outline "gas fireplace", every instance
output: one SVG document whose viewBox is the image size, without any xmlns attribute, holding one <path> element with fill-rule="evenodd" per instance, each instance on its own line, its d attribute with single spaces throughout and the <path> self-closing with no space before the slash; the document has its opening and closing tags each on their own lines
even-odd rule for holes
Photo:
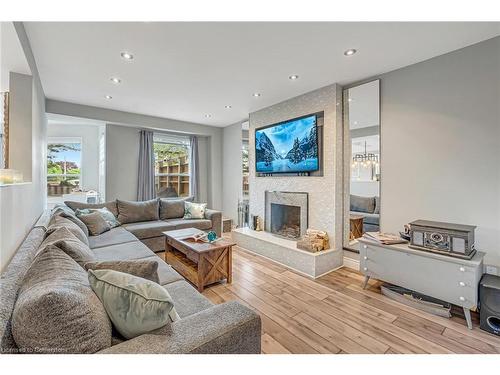
<svg viewBox="0 0 500 375">
<path fill-rule="evenodd" d="M 306 231 L 308 224 L 308 193 L 285 192 L 265 191 L 265 230 L 278 236 L 293 239 L 298 239 Z"/>
</svg>

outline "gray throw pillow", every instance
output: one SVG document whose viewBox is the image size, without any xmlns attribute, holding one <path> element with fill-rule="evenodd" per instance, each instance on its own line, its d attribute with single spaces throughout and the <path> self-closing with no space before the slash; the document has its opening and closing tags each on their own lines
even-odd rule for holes
<svg viewBox="0 0 500 375">
<path fill-rule="evenodd" d="M 97 209 L 105 207 L 110 211 L 112 212 L 115 217 L 118 217 L 118 211 L 116 201 L 110 201 L 98 204 L 94 204 L 78 202 L 74 201 L 65 201 L 64 203 L 74 211 L 78 209 Z"/>
<path fill-rule="evenodd" d="M 79 219 L 83 221 L 87 227 L 91 236 L 96 236 L 108 231 L 111 229 L 108 223 L 102 216 L 100 213 L 95 211 L 88 214 L 79 214 Z"/>
<path fill-rule="evenodd" d="M 62 250 L 74 260 L 82 267 L 87 263 L 95 260 L 95 256 L 92 250 L 65 227 L 60 227 L 45 238 L 39 248 L 40 253 L 47 245 L 53 245 Z"/>
<path fill-rule="evenodd" d="M 189 202 L 193 201 L 194 197 L 188 197 L 181 199 L 178 198 L 174 199 L 160 199 L 160 220 L 164 220 L 176 218 L 183 218 L 184 214 L 185 208 L 184 202 L 188 201 Z"/>
<path fill-rule="evenodd" d="M 49 245 L 41 253 L 37 255 L 24 278 L 12 315 L 12 333 L 18 348 L 23 352 L 48 353 L 94 353 L 111 346 L 112 328 L 111 323 L 102 304 L 89 285 L 87 272 L 59 248 Z"/>
<path fill-rule="evenodd" d="M 152 199 L 154 200 L 134 202 L 136 201 L 129 201 L 117 200 L 118 213 L 118 219 L 121 224 L 137 222 L 159 220 L 159 199 Z"/>
<path fill-rule="evenodd" d="M 148 280 L 113 270 L 88 270 L 88 276 L 90 285 L 103 304 L 116 330 L 124 337 L 128 339 L 141 335 L 162 327 L 169 323 L 180 319 L 174 308 L 173 300 L 165 288 L 158 284 Z"/>
<path fill-rule="evenodd" d="M 375 201 L 374 197 L 366 197 L 354 195 L 350 195 L 350 211 L 362 212 L 367 213 L 373 213 L 375 209 Z"/>
<path fill-rule="evenodd" d="M 88 236 L 84 232 L 80 227 L 70 220 L 59 215 L 57 215 L 52 217 L 49 223 L 46 233 L 46 237 L 52 233 L 59 228 L 65 227 L 72 233 L 80 240 L 88 246 L 89 246 Z"/>
<path fill-rule="evenodd" d="M 89 234 L 86 225 L 79 219 L 77 217 L 75 213 L 72 209 L 67 206 L 63 205 L 58 205 L 52 210 L 51 214 L 54 215 L 59 215 L 70 220 L 80 227 L 86 236 L 88 237 Z"/>
<path fill-rule="evenodd" d="M 111 229 L 117 227 L 121 225 L 119 221 L 116 218 L 111 211 L 105 207 L 98 209 L 77 209 L 76 211 L 76 215 L 78 216 L 84 214 L 90 214 L 88 213 L 98 212 L 108 224 L 109 225 Z"/>
<path fill-rule="evenodd" d="M 375 198 L 375 207 L 373 213 L 376 214 L 380 214 L 380 198 L 381 197 L 377 196 Z"/>
<path fill-rule="evenodd" d="M 84 265 L 86 270 L 94 270 L 107 269 L 125 273 L 152 281 L 159 284 L 158 269 L 158 262 L 150 260 L 142 260 L 137 260 L 108 261 L 94 262 L 89 262 Z"/>
</svg>

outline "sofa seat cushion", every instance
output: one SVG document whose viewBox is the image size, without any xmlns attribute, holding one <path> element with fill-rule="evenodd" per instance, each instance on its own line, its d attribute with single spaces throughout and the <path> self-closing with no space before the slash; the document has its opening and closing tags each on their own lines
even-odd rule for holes
<svg viewBox="0 0 500 375">
<path fill-rule="evenodd" d="M 88 239 L 89 243 L 89 247 L 92 249 L 118 244 L 130 242 L 137 241 L 137 238 L 131 233 L 122 227 L 118 227 L 110 230 L 100 235 L 96 236 L 90 236 Z"/>
<path fill-rule="evenodd" d="M 133 223 L 125 224 L 121 226 L 127 230 L 139 239 L 144 239 L 163 236 L 162 232 L 176 229 L 175 225 L 161 220 L 157 220 L 155 221 L 148 221 Z"/>
<path fill-rule="evenodd" d="M 211 220 L 205 219 L 169 219 L 165 221 L 171 225 L 175 226 L 175 229 L 196 228 L 202 230 L 207 230 L 212 228 L 212 224 Z"/>
<path fill-rule="evenodd" d="M 184 318 L 211 307 L 214 306 L 208 299 L 201 294 L 193 287 L 185 281 L 178 281 L 163 286 L 169 293 L 173 300 L 177 312 L 181 318 Z"/>
<path fill-rule="evenodd" d="M 12 330 L 16 343 L 20 350 L 25 352 L 62 354 L 67 353 L 93 353 L 111 346 L 111 323 L 102 304 L 92 290 L 88 281 L 87 272 L 66 254 L 55 246 L 49 245 L 37 255 L 23 281 L 15 306 L 12 317 Z"/>
<path fill-rule="evenodd" d="M 352 214 L 359 215 L 363 216 L 363 222 L 364 224 L 368 224 L 379 225 L 380 215 L 378 214 L 362 213 L 354 211 L 351 211 Z"/>
<path fill-rule="evenodd" d="M 158 262 L 158 267 L 157 271 L 160 285 L 164 285 L 172 283 L 178 281 L 185 279 L 178 273 L 169 265 L 163 261 L 164 260 L 156 255 L 150 257 L 141 259 L 141 261 L 147 261 L 145 260 L 154 261 Z"/>
<path fill-rule="evenodd" d="M 93 249 L 95 256 L 97 261 L 108 261 L 127 260 L 140 259 L 152 256 L 155 254 L 150 249 L 138 240 L 133 241 L 135 242 L 130 242 L 119 244 Z"/>
</svg>

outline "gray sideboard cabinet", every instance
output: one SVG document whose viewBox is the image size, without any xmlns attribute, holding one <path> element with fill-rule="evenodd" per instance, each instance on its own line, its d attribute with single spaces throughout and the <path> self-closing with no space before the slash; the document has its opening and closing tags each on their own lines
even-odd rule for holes
<svg viewBox="0 0 500 375">
<path fill-rule="evenodd" d="M 485 254 L 478 251 L 471 260 L 466 260 L 429 252 L 409 248 L 407 244 L 384 245 L 360 239 L 359 243 L 360 261 L 360 270 L 365 276 L 363 288 L 365 288 L 371 277 L 427 295 L 462 307 L 467 321 L 468 328 L 472 329 L 470 310 L 475 309 L 478 303 L 478 285 L 483 272 L 483 259 Z"/>
</svg>

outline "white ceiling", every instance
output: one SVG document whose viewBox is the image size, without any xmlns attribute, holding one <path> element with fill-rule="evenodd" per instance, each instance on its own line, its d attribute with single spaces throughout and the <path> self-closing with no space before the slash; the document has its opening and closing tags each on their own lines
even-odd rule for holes
<svg viewBox="0 0 500 375">
<path fill-rule="evenodd" d="M 25 56 L 20 42 L 12 22 L 0 22 L 0 81 L 0 91 L 9 91 L 9 72 L 31 75 L 31 71 Z"/>
<path fill-rule="evenodd" d="M 126 23 L 111 22 L 99 23 L 36 23 L 25 23 L 47 98 L 217 126 L 225 126 L 247 118 L 250 112 L 332 83 L 345 84 L 405 66 L 500 35 L 500 23 L 447 22 L 427 23 L 361 23 L 343 22 L 321 23 L 162 23 L 148 22 Z M 120 51 L 129 51 L 135 55 L 133 61 L 122 61 Z M 350 57 L 343 56 L 343 52 L 350 48 L 358 49 L 358 53 Z M 113 85 L 109 80 L 113 75 L 122 79 L 122 85 Z M 287 78 L 293 74 L 299 74 L 299 80 L 292 81 Z M 256 92 L 263 94 L 258 99 L 251 95 Z M 104 95 L 113 95 L 113 100 L 105 100 Z M 232 109 L 225 109 L 224 105 L 231 105 Z"/>
</svg>

